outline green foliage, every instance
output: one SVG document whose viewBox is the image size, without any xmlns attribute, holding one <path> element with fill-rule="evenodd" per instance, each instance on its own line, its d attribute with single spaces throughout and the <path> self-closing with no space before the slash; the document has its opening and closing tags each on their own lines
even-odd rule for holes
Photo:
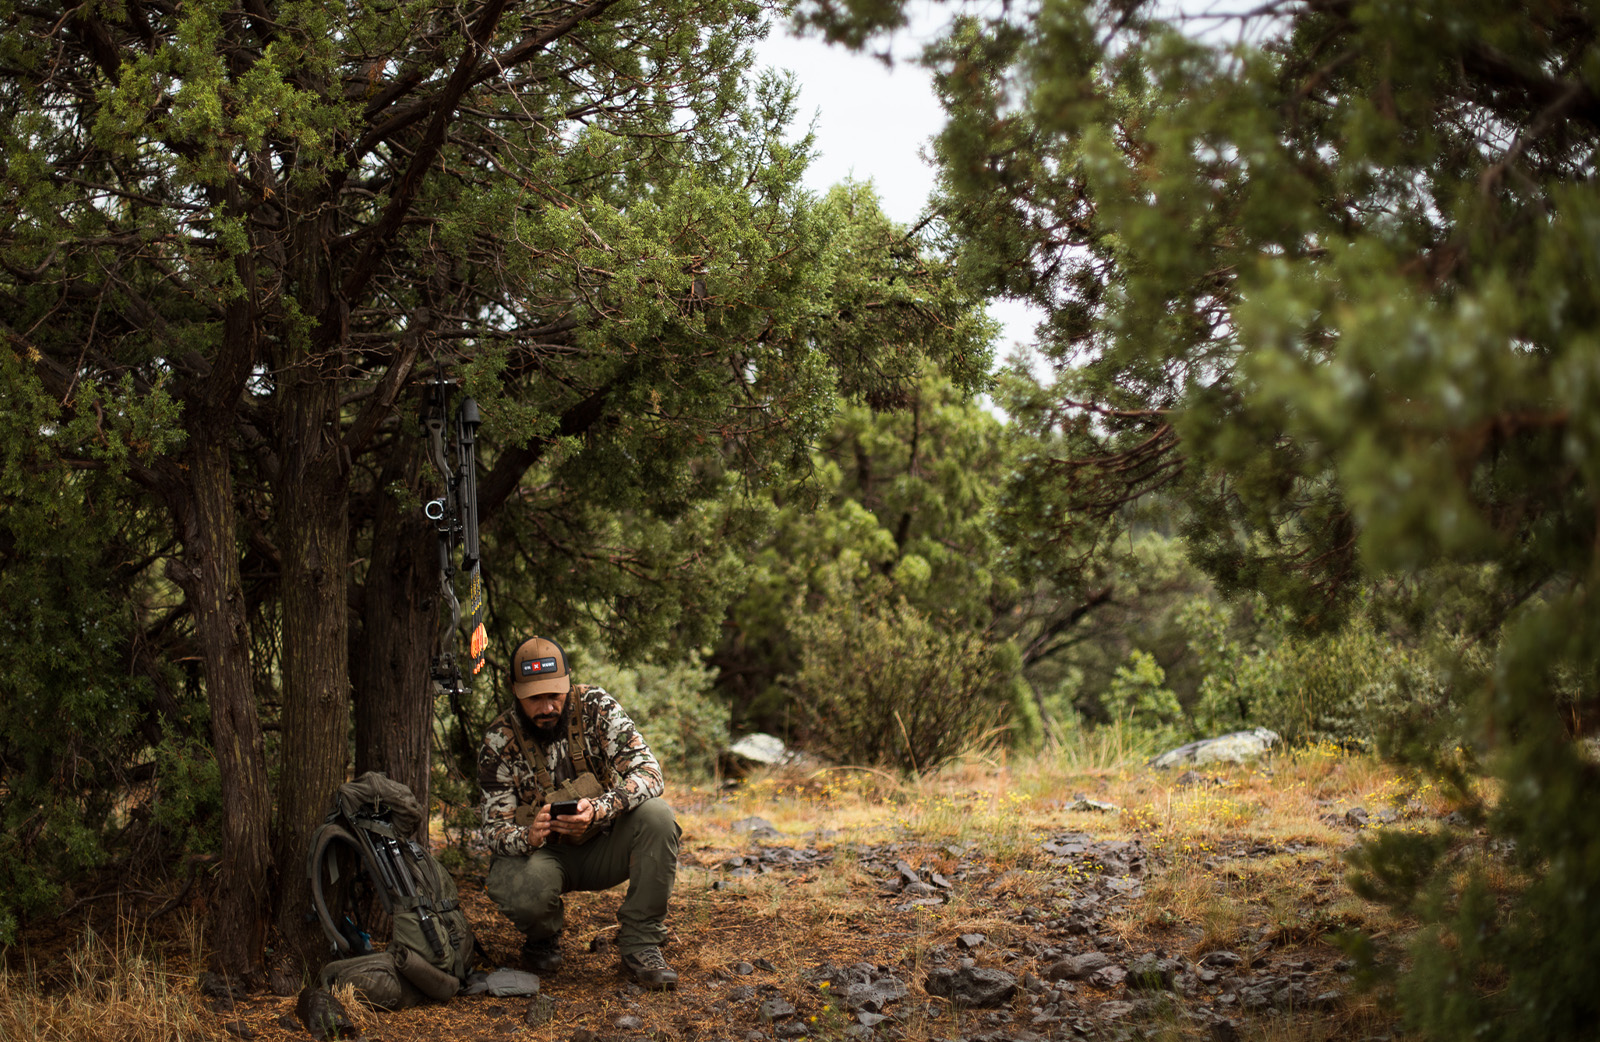
<svg viewBox="0 0 1600 1042">
<path fill-rule="evenodd" d="M 1118 667 L 1110 685 L 1101 696 L 1103 710 L 1110 719 L 1152 735 L 1158 744 L 1168 744 L 1178 737 L 1183 713 L 1175 694 L 1164 687 L 1165 673 L 1148 652 L 1136 650 L 1130 654 L 1126 664 Z"/>
<path fill-rule="evenodd" d="M 993 742 L 1011 694 L 1011 676 L 1002 670 L 1004 651 L 976 633 L 938 621 L 904 601 L 879 597 L 851 602 L 841 599 L 831 611 L 797 614 L 795 625 L 799 646 L 799 669 L 786 680 L 793 693 L 791 709 L 806 745 L 844 763 L 892 766 L 909 773 L 934 769 L 964 751 Z"/>
<path fill-rule="evenodd" d="M 1182 535 L 1223 596 L 1258 592 L 1284 619 L 1284 643 L 1240 644 L 1206 706 L 1215 715 L 1246 697 L 1304 733 L 1348 734 L 1371 711 L 1418 701 L 1489 770 L 1500 799 L 1484 822 L 1523 872 L 1511 880 L 1429 855 L 1438 840 L 1405 836 L 1371 851 L 1372 865 L 1407 865 L 1382 892 L 1425 918 L 1402 991 L 1414 1026 L 1430 1038 L 1578 1039 L 1592 1035 L 1600 1004 L 1581 969 L 1600 956 L 1592 892 L 1600 862 L 1591 825 L 1600 776 L 1573 748 L 1600 701 L 1594 666 L 1600 508 L 1600 267 L 1593 245 L 1600 195 L 1593 171 L 1600 114 L 1584 100 L 1600 89 L 1600 24 L 1587 4 L 1454 3 L 1274 6 L 1231 15 L 1171 14 L 1158 5 L 1044 0 L 958 21 L 926 51 L 951 118 L 937 145 L 946 213 L 972 285 L 1034 300 L 1049 311 L 1040 345 L 1060 377 L 1028 416 L 1049 435 L 1008 485 L 1023 515 L 1052 517 L 1017 552 L 1044 568 L 1069 544 L 1082 554 L 1133 500 L 1158 492 L 1183 503 Z M 1447 607 L 1453 582 L 1483 609 L 1481 625 L 1404 645 L 1445 652 L 1428 659 L 1355 618 L 1373 589 L 1423 615 Z M 838 36 L 888 22 L 876 8 L 817 3 L 802 12 Z M 1406 724 L 1406 750 L 1446 779 L 1461 776 L 1439 752 L 1444 734 Z"/>
<path fill-rule="evenodd" d="M 1195 602 L 1182 618 L 1206 670 L 1194 713 L 1199 732 L 1210 734 L 1260 725 L 1276 731 L 1291 744 L 1322 742 L 1370 750 L 1382 748 L 1385 738 L 1420 727 L 1461 726 L 1450 705 L 1447 679 L 1430 654 L 1379 630 L 1366 613 L 1357 614 L 1337 630 L 1312 636 L 1294 635 L 1280 613 L 1271 612 L 1258 596 L 1238 611 L 1266 623 L 1248 638 L 1229 631 L 1227 614 L 1212 602 Z"/>
<path fill-rule="evenodd" d="M 149 817 L 149 825 L 162 839 L 160 854 L 170 858 L 176 853 L 216 854 L 219 850 L 221 814 L 221 792 L 218 766 L 207 745 L 198 738 L 169 734 L 152 752 L 155 780 L 152 795 L 145 810 Z"/>
<path fill-rule="evenodd" d="M 49 908 L 64 885 L 115 857 L 138 856 L 144 868 L 188 850 L 192 834 L 206 830 L 205 818 L 186 809 L 173 818 L 150 822 L 148 805 L 130 822 L 119 807 L 125 773 L 151 763 L 150 737 L 165 730 L 177 742 L 200 726 L 192 704 L 174 693 L 174 673 L 143 670 L 138 657 L 140 605 L 161 602 L 164 593 L 137 564 L 161 538 L 158 525 L 131 503 L 124 474 L 170 442 L 172 403 L 159 393 L 141 400 L 124 381 L 94 401 L 101 414 L 68 412 L 50 398 L 18 352 L 0 348 L 0 537 L 0 596 L 9 608 L 0 629 L 0 919 L 0 944 L 10 943 L 20 922 Z M 59 458 L 65 451 L 90 465 L 70 467 Z M 163 635 L 148 636 L 145 648 L 160 646 Z"/>
</svg>

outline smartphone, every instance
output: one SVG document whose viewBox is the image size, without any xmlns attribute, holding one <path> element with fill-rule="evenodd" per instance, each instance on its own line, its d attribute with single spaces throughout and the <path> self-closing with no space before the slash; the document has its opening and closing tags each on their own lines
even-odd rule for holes
<svg viewBox="0 0 1600 1042">
<path fill-rule="evenodd" d="M 551 804 L 550 815 L 553 818 L 563 816 L 577 815 L 579 808 L 579 803 L 575 800 L 570 801 L 562 801 Z"/>
</svg>

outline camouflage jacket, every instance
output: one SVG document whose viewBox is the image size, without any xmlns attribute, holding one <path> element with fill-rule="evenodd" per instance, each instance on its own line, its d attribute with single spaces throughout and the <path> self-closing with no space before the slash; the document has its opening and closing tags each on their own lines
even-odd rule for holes
<svg viewBox="0 0 1600 1042">
<path fill-rule="evenodd" d="M 535 737 L 516 704 L 501 713 L 487 729 L 478 757 L 478 777 L 483 796 L 482 835 L 492 854 L 522 856 L 537 848 L 527 842 L 526 829 L 513 821 L 518 805 L 540 806 L 547 801 L 531 765 L 527 764 L 512 728 L 522 726 L 533 755 L 544 754 L 553 783 L 559 787 L 576 776 L 566 732 L 546 746 Z M 598 686 L 574 684 L 570 696 L 575 711 L 581 711 L 590 762 L 606 792 L 594 801 L 597 822 L 608 824 L 618 816 L 665 791 L 661 769 L 640 732 L 615 699 Z"/>
</svg>

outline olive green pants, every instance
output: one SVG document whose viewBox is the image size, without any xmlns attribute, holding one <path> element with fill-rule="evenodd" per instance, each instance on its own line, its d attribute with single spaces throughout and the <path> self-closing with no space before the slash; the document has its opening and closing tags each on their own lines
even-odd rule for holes
<svg viewBox="0 0 1600 1042">
<path fill-rule="evenodd" d="M 671 807 L 661 798 L 652 798 L 618 818 L 610 831 L 578 846 L 553 841 L 528 856 L 495 856 L 487 880 L 488 893 L 505 915 L 532 941 L 554 936 L 563 928 L 565 892 L 608 890 L 626 881 L 629 887 L 617 915 L 620 926 L 617 943 L 622 955 L 661 945 L 667 936 L 664 921 L 675 878 L 680 830 Z"/>
</svg>

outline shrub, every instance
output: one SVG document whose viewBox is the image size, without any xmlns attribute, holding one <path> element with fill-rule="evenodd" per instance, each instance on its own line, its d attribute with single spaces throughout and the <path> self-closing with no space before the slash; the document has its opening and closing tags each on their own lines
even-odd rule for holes
<svg viewBox="0 0 1600 1042">
<path fill-rule="evenodd" d="M 1207 667 L 1194 717 L 1202 732 L 1213 734 L 1255 725 L 1270 728 L 1292 743 L 1330 742 L 1347 747 L 1374 749 L 1380 737 L 1408 727 L 1407 720 L 1434 715 L 1448 708 L 1446 681 L 1425 652 L 1405 646 L 1382 633 L 1366 618 L 1358 615 L 1334 632 L 1308 637 L 1290 636 L 1271 618 L 1249 641 L 1232 635 L 1220 610 L 1209 604 L 1197 605 L 1185 617 L 1192 644 Z"/>
<path fill-rule="evenodd" d="M 1118 667 L 1110 685 L 1102 696 L 1102 706 L 1107 716 L 1127 729 L 1148 733 L 1155 744 L 1169 744 L 1177 737 L 1183 717 L 1182 709 L 1175 694 L 1165 687 L 1165 673 L 1149 652 L 1136 649 L 1131 652 L 1125 665 Z"/>
<path fill-rule="evenodd" d="M 793 708 L 806 746 L 845 762 L 895 767 L 906 772 L 929 771 L 996 733 L 1014 698 L 1014 670 L 1006 668 L 1008 649 L 978 633 L 945 627 L 900 599 L 843 605 L 830 612 L 800 617 L 796 627 L 802 649 L 800 669 L 785 681 L 794 695 Z"/>
</svg>

